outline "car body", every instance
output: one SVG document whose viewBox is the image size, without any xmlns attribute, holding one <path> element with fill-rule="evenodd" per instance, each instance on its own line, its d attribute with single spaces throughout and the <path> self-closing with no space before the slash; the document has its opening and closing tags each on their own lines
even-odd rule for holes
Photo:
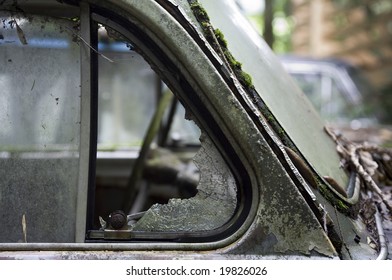
<svg viewBox="0 0 392 280">
<path fill-rule="evenodd" d="M 1 223 L 6 230 L 0 233 L 0 259 L 42 258 L 51 259 L 165 259 L 184 258 L 207 259 L 365 259 L 386 258 L 384 246 L 373 246 L 378 235 L 368 231 L 357 207 L 361 201 L 359 175 L 342 170 L 334 141 L 325 133 L 323 122 L 308 100 L 289 77 L 275 55 L 251 28 L 231 1 L 132 1 L 6 1 L 1 6 L 2 23 L 0 49 L 1 118 L 3 125 L 0 136 L 2 162 L 0 192 Z M 185 107 L 185 117 L 197 125 L 184 129 L 184 122 L 175 123 L 178 112 L 176 99 Z M 194 133 L 200 133 L 200 144 L 193 143 Z"/>
</svg>

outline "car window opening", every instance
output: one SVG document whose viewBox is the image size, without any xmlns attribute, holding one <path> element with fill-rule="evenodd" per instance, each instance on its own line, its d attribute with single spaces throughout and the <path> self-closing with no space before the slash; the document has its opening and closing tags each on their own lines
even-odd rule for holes
<svg viewBox="0 0 392 280">
<path fill-rule="evenodd" d="M 200 130 L 193 122 L 185 120 L 186 111 L 132 44 L 124 42 L 124 38 L 110 28 L 102 26 L 98 29 L 99 40 L 98 45 L 99 53 L 105 55 L 98 57 L 99 76 L 98 111 L 98 131 L 94 230 L 90 234 L 90 238 L 119 239 L 130 239 L 134 232 L 180 232 L 213 230 L 222 226 L 233 216 L 237 201 L 237 191 L 234 176 L 207 135 L 203 134 L 199 142 Z M 124 231 L 120 236 L 118 230 Z"/>
</svg>

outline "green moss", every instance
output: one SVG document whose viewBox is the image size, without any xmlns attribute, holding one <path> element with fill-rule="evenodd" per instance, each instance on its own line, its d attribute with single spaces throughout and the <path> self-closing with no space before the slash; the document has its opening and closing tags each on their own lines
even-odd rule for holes
<svg viewBox="0 0 392 280">
<path fill-rule="evenodd" d="M 247 73 L 241 70 L 241 72 L 236 74 L 240 81 L 244 86 L 248 88 L 252 88 L 253 89 L 254 87 L 251 76 Z"/>
<path fill-rule="evenodd" d="M 226 59 L 232 69 L 234 73 L 241 83 L 245 88 L 254 88 L 252 81 L 252 79 L 250 75 L 242 70 L 242 64 L 234 58 L 234 57 L 228 49 L 228 45 L 226 40 L 224 37 L 223 33 L 218 29 L 214 29 L 214 33 L 216 40 Z"/>
<path fill-rule="evenodd" d="M 188 1 L 190 2 L 190 6 L 196 18 L 199 22 L 210 22 L 210 19 L 205 9 L 196 1 Z"/>
<path fill-rule="evenodd" d="M 221 47 L 227 49 L 227 41 L 225 39 L 223 34 L 220 29 L 215 29 L 214 32 L 216 38 Z"/>
<path fill-rule="evenodd" d="M 201 25 L 202 26 L 204 30 L 210 27 L 209 23 L 206 22 L 202 22 Z"/>
<path fill-rule="evenodd" d="M 285 133 L 284 129 L 282 128 L 281 127 L 278 131 L 278 135 L 281 136 L 283 136 Z"/>
<path fill-rule="evenodd" d="M 223 56 L 228 63 L 230 67 L 243 86 L 248 89 L 250 88 L 254 88 L 251 77 L 250 75 L 242 70 L 242 64 L 234 58 L 234 57 L 228 49 L 228 45 L 223 33 L 219 29 L 215 29 L 211 26 L 209 16 L 205 10 L 198 2 L 194 0 L 190 0 L 189 2 L 193 13 L 200 24 L 203 30 L 203 32 L 206 38 L 215 50 L 216 51 Z"/>
<path fill-rule="evenodd" d="M 229 49 L 223 49 L 223 51 L 228 62 L 234 71 L 238 70 L 242 71 L 242 64 L 236 60 L 235 59 L 232 55 L 228 50 Z"/>
<path fill-rule="evenodd" d="M 341 212 L 347 214 L 349 214 L 350 207 L 343 201 L 340 198 L 336 197 L 334 193 L 330 190 L 328 186 L 324 184 L 319 180 L 316 179 L 318 178 L 315 178 L 320 192 L 323 196 L 324 197 Z"/>
</svg>

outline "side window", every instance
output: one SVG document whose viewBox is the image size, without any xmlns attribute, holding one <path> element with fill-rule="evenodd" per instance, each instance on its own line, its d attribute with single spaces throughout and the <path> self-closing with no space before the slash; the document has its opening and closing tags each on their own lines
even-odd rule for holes
<svg viewBox="0 0 392 280">
<path fill-rule="evenodd" d="M 207 135 L 202 134 L 194 122 L 184 118 L 187 114 L 184 108 L 146 61 L 135 46 L 110 27 L 99 25 L 98 56 L 99 75 L 98 108 L 98 128 L 96 182 L 96 197 L 94 207 L 94 221 L 93 228 L 89 233 L 90 239 L 129 239 L 133 236 L 143 237 L 143 232 L 158 232 L 161 239 L 165 232 L 172 238 L 173 234 L 206 231 L 212 231 L 222 226 L 232 218 L 237 205 L 237 188 L 234 176 Z M 121 236 L 115 230 L 122 230 Z M 159 128 L 153 129 L 159 123 Z M 202 144 L 198 141 L 201 136 Z"/>
<path fill-rule="evenodd" d="M 21 15 L 0 12 L 1 23 L 0 30 L 0 120 L 1 124 L 0 135 L 0 222 L 2 226 L 0 233 L 0 242 L 73 242 L 75 233 L 76 203 L 79 167 L 80 123 L 80 55 L 79 46 L 74 42 L 73 37 L 66 29 L 73 30 L 75 21 L 38 16 L 25 17 Z"/>
</svg>

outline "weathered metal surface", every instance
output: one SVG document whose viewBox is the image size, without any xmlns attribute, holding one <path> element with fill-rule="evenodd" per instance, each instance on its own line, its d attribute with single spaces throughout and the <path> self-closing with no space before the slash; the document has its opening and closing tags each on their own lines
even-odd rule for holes
<svg viewBox="0 0 392 280">
<path fill-rule="evenodd" d="M 212 252 L 201 254 L 194 252 L 181 252 L 165 251 L 161 252 L 153 251 L 135 251 L 131 253 L 127 252 L 123 252 L 81 251 L 60 251 L 26 252 L 0 252 L 0 260 L 62 260 L 191 260 L 262 260 L 325 260 L 330 260 L 332 259 L 321 256 L 308 256 L 291 254 L 293 255 L 272 255 L 268 256 L 256 255 L 223 255 Z"/>
<path fill-rule="evenodd" d="M 265 160 L 269 164 L 263 171 L 260 188 L 260 201 L 256 219 L 248 233 L 237 243 L 237 247 L 229 252 L 241 254 L 249 253 L 269 255 L 276 253 L 287 254 L 322 255 L 330 257 L 336 257 L 337 253 L 316 218 L 288 175 L 285 172 L 282 166 L 273 154 L 264 154 Z"/>
</svg>

